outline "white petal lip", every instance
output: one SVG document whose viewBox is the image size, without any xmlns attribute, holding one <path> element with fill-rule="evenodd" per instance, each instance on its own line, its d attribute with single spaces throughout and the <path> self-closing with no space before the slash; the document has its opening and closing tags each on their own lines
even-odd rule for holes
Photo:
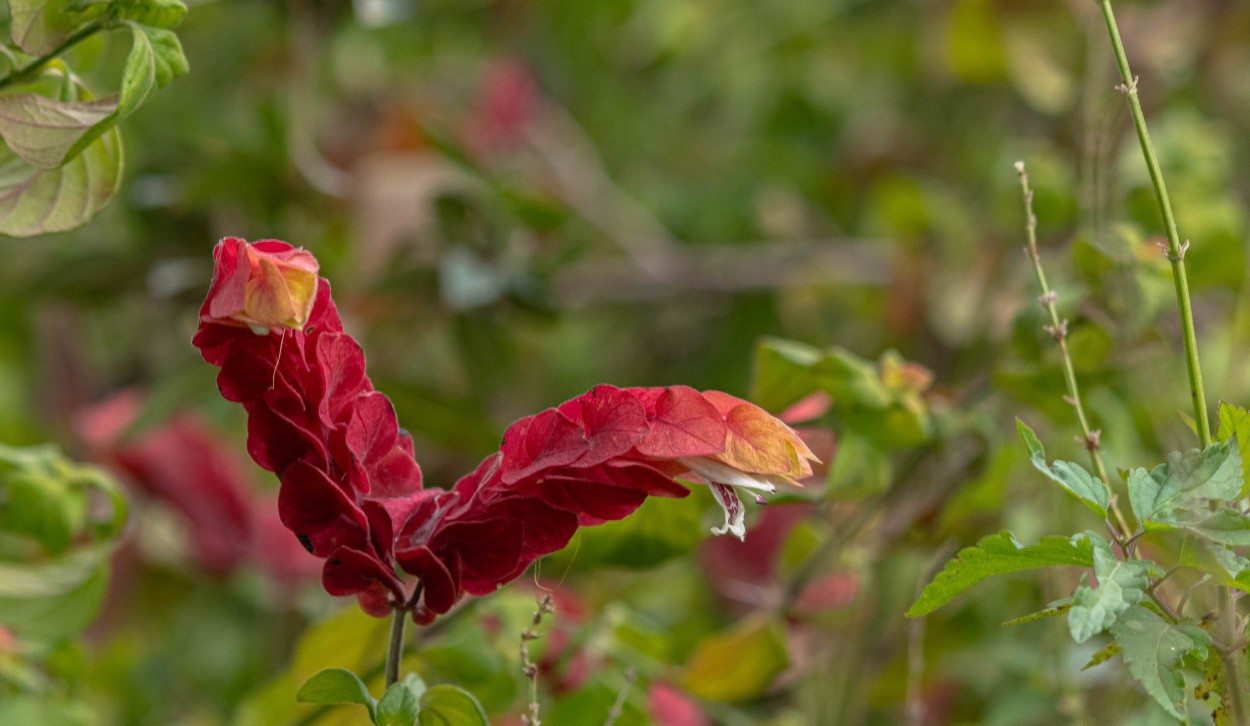
<svg viewBox="0 0 1250 726">
<path fill-rule="evenodd" d="M 714 497 L 725 513 L 725 522 L 722 527 L 712 528 L 713 534 L 720 535 L 732 533 L 741 541 L 745 540 L 746 528 L 744 518 L 744 509 L 734 489 L 726 485 L 715 483 L 709 487 Z"/>
<path fill-rule="evenodd" d="M 711 482 L 752 490 L 775 493 L 776 487 L 773 476 L 747 473 L 705 457 L 686 457 L 680 458 L 676 461 Z"/>
</svg>

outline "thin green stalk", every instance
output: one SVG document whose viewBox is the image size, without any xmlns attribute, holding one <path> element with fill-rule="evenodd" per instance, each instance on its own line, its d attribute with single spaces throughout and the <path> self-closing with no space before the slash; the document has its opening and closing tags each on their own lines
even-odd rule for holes
<svg viewBox="0 0 1250 726">
<path fill-rule="evenodd" d="M 1063 371 L 1068 393 L 1067 400 L 1075 410 L 1082 432 L 1082 443 L 1088 451 L 1097 474 L 1111 498 L 1111 509 L 1120 528 L 1119 540 L 1129 537 L 1133 531 L 1129 526 L 1115 499 L 1100 451 L 1100 431 L 1091 429 L 1083 405 L 1073 363 L 1067 343 L 1067 321 L 1060 319 L 1057 309 L 1057 294 L 1050 288 L 1042 266 L 1036 240 L 1037 220 L 1032 207 L 1033 195 L 1023 161 L 1017 161 L 1014 166 L 1019 175 L 1022 188 L 1027 218 L 1026 226 L 1028 245 L 1025 250 L 1033 264 L 1036 276 L 1042 293 L 1038 300 L 1048 311 L 1051 323 L 1044 328 L 1056 341 L 1062 353 Z"/>
<path fill-rule="evenodd" d="M 409 611 L 401 607 L 396 607 L 393 613 L 385 672 L 385 683 L 387 688 L 397 682 L 399 677 L 400 664 L 402 657 L 406 624 L 409 616 Z"/>
<path fill-rule="evenodd" d="M 1120 88 L 1127 98 L 1140 144 L 1155 191 L 1168 240 L 1168 257 L 1172 265 L 1174 284 L 1181 319 L 1186 362 L 1195 421 L 1201 446 L 1205 448 L 1212 440 L 1206 404 L 1184 259 L 1189 243 L 1181 242 L 1157 157 L 1150 139 L 1138 94 L 1137 79 L 1131 72 L 1123 44 L 1109 0 L 1099 0 L 1122 80 Z M 1247 677 L 1245 656 L 1237 646 L 1239 639 L 1236 608 L 1230 587 L 1220 587 L 1219 592 L 1219 626 L 1222 642 L 1218 648 L 1225 670 L 1226 681 L 1235 724 L 1250 724 L 1250 681 Z"/>
<path fill-rule="evenodd" d="M 33 60 L 24 66 L 14 71 L 0 80 L 0 91 L 12 85 L 22 83 L 32 79 L 45 65 L 77 44 L 106 28 L 106 24 L 101 21 L 94 21 L 84 26 L 69 36 L 58 46 L 47 54 Z"/>
<path fill-rule="evenodd" d="M 1189 243 L 1181 242 L 1158 160 L 1149 135 L 1138 94 L 1137 78 L 1131 73 L 1124 48 L 1109 0 L 1099 0 L 1122 79 L 1121 91 L 1126 95 L 1138 137 L 1160 209 L 1168 241 L 1168 257 L 1171 262 L 1177 300 L 1180 310 L 1186 360 L 1195 420 L 1201 445 L 1205 448 L 1212 440 L 1199 360 L 1190 296 L 1184 259 Z"/>
</svg>

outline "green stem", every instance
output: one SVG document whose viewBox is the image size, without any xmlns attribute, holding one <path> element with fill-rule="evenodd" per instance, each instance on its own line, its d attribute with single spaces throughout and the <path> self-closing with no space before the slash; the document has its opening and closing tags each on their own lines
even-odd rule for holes
<svg viewBox="0 0 1250 726">
<path fill-rule="evenodd" d="M 69 36 L 58 46 L 48 53 L 33 60 L 24 66 L 14 71 L 0 80 L 0 91 L 12 85 L 23 83 L 33 78 L 45 65 L 77 44 L 106 28 L 105 23 L 97 20 L 87 24 Z"/>
<path fill-rule="evenodd" d="M 393 612 L 393 618 L 391 626 L 385 673 L 386 689 L 398 681 L 400 665 L 402 656 L 406 623 L 410 612 L 402 607 L 396 607 Z"/>
<path fill-rule="evenodd" d="M 1162 216 L 1168 241 L 1168 257 L 1171 262 L 1176 294 L 1180 311 L 1186 360 L 1195 420 L 1201 445 L 1205 447 L 1211 443 L 1211 434 L 1200 367 L 1184 258 L 1189 242 L 1181 243 L 1160 166 L 1147 129 L 1144 115 L 1138 95 L 1137 80 L 1130 70 L 1126 54 L 1109 0 L 1099 0 L 1122 79 L 1121 91 L 1125 93 Z"/>
<path fill-rule="evenodd" d="M 1097 474 L 1111 499 L 1111 510 L 1120 528 L 1115 538 L 1122 543 L 1132 532 L 1116 501 L 1100 451 L 1100 431 L 1091 430 L 1083 405 L 1073 363 L 1067 343 L 1067 321 L 1059 319 L 1056 293 L 1050 288 L 1042 266 L 1036 240 L 1037 220 L 1032 207 L 1033 195 L 1023 161 L 1017 161 L 1015 167 L 1021 182 L 1027 218 L 1027 241 L 1026 252 L 1031 259 L 1042 294 L 1038 299 L 1049 313 L 1050 325 L 1045 328 L 1056 341 L 1062 353 L 1063 370 L 1069 401 L 1076 413 L 1081 428 L 1083 444 L 1088 451 Z"/>
<path fill-rule="evenodd" d="M 1225 671 L 1225 678 L 1230 696 L 1235 724 L 1250 724 L 1250 684 L 1246 676 L 1246 657 L 1239 644 L 1236 622 L 1236 609 L 1230 588 L 1222 587 L 1219 596 L 1219 622 L 1222 632 L 1222 640 L 1227 644 L 1225 649 L 1218 649 Z"/>
</svg>

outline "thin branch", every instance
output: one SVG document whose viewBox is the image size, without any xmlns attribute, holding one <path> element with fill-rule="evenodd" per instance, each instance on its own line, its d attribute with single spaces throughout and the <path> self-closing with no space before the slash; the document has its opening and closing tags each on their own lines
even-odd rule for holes
<svg viewBox="0 0 1250 726">
<path fill-rule="evenodd" d="M 539 601 L 530 625 L 520 636 L 520 653 L 522 661 L 522 670 L 530 682 L 530 689 L 528 709 L 529 713 L 522 716 L 522 722 L 528 726 L 541 726 L 540 715 L 540 707 L 538 701 L 538 681 L 539 669 L 537 665 L 531 661 L 528 646 L 530 642 L 539 638 L 537 630 L 545 614 L 554 612 L 553 598 L 551 594 L 544 594 Z"/>
<path fill-rule="evenodd" d="M 403 648 L 406 623 L 409 615 L 409 611 L 397 606 L 393 612 L 389 643 L 386 663 L 385 682 L 387 689 L 398 681 L 399 672 Z"/>
<path fill-rule="evenodd" d="M 0 91 L 12 85 L 20 84 L 30 80 L 47 64 L 79 43 L 106 28 L 106 24 L 102 21 L 97 20 L 87 24 L 69 36 L 59 45 L 47 54 L 33 60 L 24 66 L 14 71 L 0 80 Z"/>
<path fill-rule="evenodd" d="M 626 701 L 636 679 L 637 674 L 633 667 L 627 667 L 624 674 L 625 679 L 623 684 L 617 695 L 617 697 L 606 718 L 604 726 L 614 726 L 616 722 L 622 715 Z"/>
<path fill-rule="evenodd" d="M 1138 78 L 1132 74 L 1109 0 L 1099 0 L 1123 83 L 1117 87 L 1127 99 L 1139 141 L 1156 196 L 1168 240 L 1167 255 L 1172 267 L 1176 295 L 1180 314 L 1191 398 L 1201 446 L 1206 447 L 1212 440 L 1206 404 L 1184 259 L 1190 243 L 1181 241 L 1157 156 L 1150 138 L 1138 93 Z"/>
<path fill-rule="evenodd" d="M 1079 439 L 1088 452 L 1097 474 L 1110 498 L 1112 511 L 1120 528 L 1120 534 L 1116 535 L 1117 542 L 1128 536 L 1132 531 L 1119 507 L 1110 485 L 1108 475 L 1101 455 L 1100 430 L 1092 430 L 1082 402 L 1074 366 L 1067 343 L 1068 321 L 1060 319 L 1057 309 L 1057 293 L 1050 288 L 1042 266 L 1036 240 L 1037 219 L 1033 210 L 1033 195 L 1023 161 L 1016 161 L 1015 167 L 1020 179 L 1027 216 L 1026 226 L 1028 245 L 1025 250 L 1032 263 L 1042 293 L 1038 299 L 1049 314 L 1050 324 L 1043 327 L 1055 340 L 1061 350 L 1064 376 L 1068 393 L 1065 399 L 1073 406 L 1083 434 Z"/>
</svg>

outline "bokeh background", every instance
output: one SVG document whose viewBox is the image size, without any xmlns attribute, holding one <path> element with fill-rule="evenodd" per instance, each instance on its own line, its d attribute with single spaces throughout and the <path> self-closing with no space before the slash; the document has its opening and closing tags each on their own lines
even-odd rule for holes
<svg viewBox="0 0 1250 726">
<path fill-rule="evenodd" d="M 112 467 L 136 501 L 103 615 L 84 637 L 38 656 L 48 698 L 73 699 L 100 724 L 352 723 L 353 714 L 294 705 L 295 687 L 327 664 L 379 672 L 386 627 L 320 591 L 316 564 L 276 522 L 276 481 L 246 460 L 244 414 L 217 396 L 213 372 L 188 344 L 211 272 L 211 246 L 223 236 L 285 239 L 318 255 L 350 331 L 362 341 L 375 385 L 393 399 L 430 484 L 448 486 L 494 449 L 507 423 L 600 384 L 713 387 L 783 408 L 799 394 L 765 375 L 777 350 L 826 351 L 891 396 L 911 420 L 871 415 L 853 387 L 824 386 L 834 404 L 803 423 L 830 466 L 803 491 L 757 509 L 745 544 L 708 539 L 718 513 L 708 493 L 650 503 L 632 519 L 584 532 L 535 574 L 417 634 L 408 667 L 474 691 L 498 723 L 517 723 L 527 698 L 517 641 L 544 589 L 557 596 L 539 645 L 544 723 L 602 724 L 620 699 L 618 724 L 1150 723 L 1158 715 L 1116 662 L 1080 671 L 1100 644 L 1071 646 L 1061 621 L 1000 627 L 1071 590 L 1065 574 L 989 582 L 923 621 L 901 615 L 946 556 L 984 535 L 1009 527 L 1022 542 L 1099 526 L 1028 467 L 1012 417 L 1029 421 L 1056 457 L 1083 460 L 1056 350 L 1045 333 L 1024 245 L 1024 211 L 1013 161 L 1025 160 L 1035 190 L 1042 254 L 1066 317 L 1078 374 L 1112 468 L 1151 464 L 1188 442 L 1183 362 L 1158 218 L 1096 3 L 987 0 L 598 0 L 294 0 L 194 2 L 179 32 L 192 69 L 123 123 L 127 162 L 121 195 L 91 223 L 71 233 L 0 241 L 0 440 L 14 445 L 54 441 L 77 457 Z M 1245 245 L 1250 77 L 1250 6 L 1221 0 L 1124 2 L 1116 7 L 1185 239 L 1209 392 L 1244 405 L 1250 384 L 1241 356 L 1250 337 Z M 128 48 L 125 38 L 96 37 L 72 55 L 111 79 Z M 0 638 L 0 657 L 24 656 Z"/>
</svg>

